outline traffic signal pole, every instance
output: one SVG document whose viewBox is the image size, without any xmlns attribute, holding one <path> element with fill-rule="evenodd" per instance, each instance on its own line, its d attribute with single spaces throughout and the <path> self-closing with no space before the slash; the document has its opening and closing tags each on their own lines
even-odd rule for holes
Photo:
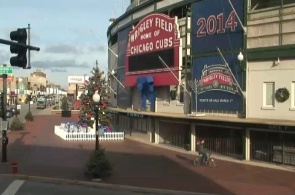
<svg viewBox="0 0 295 195">
<path fill-rule="evenodd" d="M 31 69 L 30 55 L 30 48 L 28 51 L 28 65 L 27 69 Z M 30 47 L 30 31 L 31 27 L 30 29 L 30 24 L 28 24 L 28 29 L 27 27 L 28 31 L 28 44 Z"/>
<path fill-rule="evenodd" d="M 40 48 L 38 47 L 33 46 L 19 43 L 16 42 L 3 39 L 0 39 L 0 44 L 13 45 L 26 48 L 30 50 L 40 51 Z"/>
<path fill-rule="evenodd" d="M 7 146 L 8 142 L 7 131 L 7 117 L 6 112 L 7 94 L 7 74 L 2 74 L 3 82 L 3 96 L 1 104 L 2 110 L 2 123 L 1 127 L 2 131 L 2 162 L 7 162 Z M 4 129 L 3 127 L 4 125 Z"/>
</svg>

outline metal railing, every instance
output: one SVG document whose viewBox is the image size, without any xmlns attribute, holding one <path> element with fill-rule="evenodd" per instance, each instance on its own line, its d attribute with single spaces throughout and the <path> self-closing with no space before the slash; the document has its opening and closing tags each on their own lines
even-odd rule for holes
<svg viewBox="0 0 295 195">
<path fill-rule="evenodd" d="M 265 140 L 251 140 L 251 147 L 250 154 L 251 160 L 256 160 L 266 162 L 295 166 L 295 142 L 273 142 Z"/>
<path fill-rule="evenodd" d="M 184 143 L 184 138 L 183 134 L 173 134 L 175 135 L 171 135 L 164 139 L 164 143 L 167 144 L 182 148 L 186 145 L 184 144 L 188 144 L 186 143 Z"/>
<path fill-rule="evenodd" d="M 205 142 L 204 147 L 210 151 L 210 152 L 223 155 L 226 156 L 233 157 L 238 159 L 242 159 L 244 155 L 243 154 L 243 145 L 242 138 L 216 138 L 202 137 L 198 137 L 199 140 L 204 140 Z"/>
</svg>

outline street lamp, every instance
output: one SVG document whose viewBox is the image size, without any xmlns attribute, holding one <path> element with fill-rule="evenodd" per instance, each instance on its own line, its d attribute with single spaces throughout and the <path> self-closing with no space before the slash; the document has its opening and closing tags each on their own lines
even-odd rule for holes
<svg viewBox="0 0 295 195">
<path fill-rule="evenodd" d="M 238 61 L 239 59 L 240 65 L 241 70 L 243 68 L 242 65 L 243 67 L 242 62 L 244 59 L 244 57 L 241 51 L 240 52 L 237 57 Z"/>
<path fill-rule="evenodd" d="M 98 150 L 98 146 L 99 142 L 98 137 L 99 132 L 98 129 L 98 118 L 99 120 L 98 112 L 99 108 L 100 94 L 99 96 L 98 91 L 95 91 L 94 95 L 92 97 L 93 101 L 95 104 L 95 113 L 96 111 L 95 120 L 95 125 L 96 135 L 95 150 Z"/>
<path fill-rule="evenodd" d="M 240 52 L 237 57 L 237 58 L 239 61 L 243 61 L 244 59 L 244 57 L 241 51 Z"/>
<path fill-rule="evenodd" d="M 30 106 L 31 101 L 32 97 L 32 93 L 31 92 L 28 96 L 29 106 L 29 111 L 31 111 Z"/>
</svg>

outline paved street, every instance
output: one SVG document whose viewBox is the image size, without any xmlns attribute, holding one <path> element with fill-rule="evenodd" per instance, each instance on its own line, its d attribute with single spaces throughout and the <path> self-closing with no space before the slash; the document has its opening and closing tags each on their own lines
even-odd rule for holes
<svg viewBox="0 0 295 195">
<path fill-rule="evenodd" d="M 95 195 L 99 194 L 106 195 L 146 195 L 147 193 L 145 189 L 133 188 L 128 188 L 108 187 L 110 188 L 104 187 L 77 185 L 62 185 L 54 183 L 43 182 L 37 181 L 31 181 L 19 179 L 14 179 L 5 177 L 0 177 L 0 191 L 1 195 L 22 195 L 26 194 L 35 195 L 41 195 L 39 194 L 46 195 L 58 194 L 69 195 Z M 152 194 L 171 195 L 178 193 L 162 191 L 157 192 Z M 192 193 L 187 193 L 187 195 L 193 195 Z M 195 192 L 194 195 L 199 195 Z M 185 193 L 181 195 L 186 195 Z M 198 194 L 201 195 L 205 194 Z"/>
<path fill-rule="evenodd" d="M 217 168 L 199 167 L 195 167 L 192 162 L 194 156 L 173 151 L 129 140 L 123 141 L 103 141 L 99 143 L 106 149 L 108 156 L 114 167 L 113 175 L 102 183 L 126 185 L 182 191 L 228 195 L 238 194 L 241 195 L 247 194 L 272 195 L 282 194 L 287 195 L 295 195 L 295 173 L 291 172 L 258 167 L 219 160 L 217 160 Z M 53 130 L 53 126 L 68 121 L 77 121 L 75 117 L 69 118 L 62 118 L 58 116 L 38 115 L 33 122 L 26 122 L 26 130 L 19 132 L 11 132 L 9 135 L 8 157 L 9 163 L 0 163 L 0 174 L 11 174 L 11 162 L 17 162 L 19 165 L 19 175 L 25 175 L 73 180 L 87 181 L 83 174 L 84 165 L 90 153 L 94 148 L 94 142 L 67 142 L 54 135 Z M 45 109 L 42 113 L 49 113 L 50 109 Z"/>
</svg>

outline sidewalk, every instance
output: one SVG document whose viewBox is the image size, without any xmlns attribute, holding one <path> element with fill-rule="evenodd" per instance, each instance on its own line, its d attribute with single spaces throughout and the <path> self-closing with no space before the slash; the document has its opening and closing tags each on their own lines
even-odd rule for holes
<svg viewBox="0 0 295 195">
<path fill-rule="evenodd" d="M 101 141 L 100 143 L 106 150 L 108 156 L 114 167 L 112 176 L 102 182 L 104 183 L 151 188 L 168 189 L 172 190 L 227 195 L 232 195 L 236 194 L 243 195 L 253 194 L 266 195 L 275 195 L 279 194 L 290 195 L 295 195 L 295 173 L 289 171 L 285 171 L 254 166 L 218 159 L 216 160 L 217 168 L 201 167 L 195 167 L 192 162 L 195 156 L 189 152 L 168 149 L 163 146 L 157 147 L 153 144 L 148 144 L 128 139 L 123 141 Z M 19 166 L 18 174 L 25 177 L 38 178 L 42 177 L 45 180 L 55 180 L 51 178 L 56 178 L 64 180 L 71 180 L 84 182 L 88 181 L 83 174 L 85 163 L 95 146 L 95 142 L 67 142 L 54 135 L 53 131 L 54 125 L 58 125 L 62 122 L 77 121 L 77 118 L 62 118 L 58 116 L 45 116 L 36 116 L 34 122 L 26 122 L 26 130 L 22 131 L 9 133 L 8 157 L 9 163 L 0 163 L 0 174 L 11 174 L 11 168 L 10 163 L 17 162 Z"/>
</svg>

